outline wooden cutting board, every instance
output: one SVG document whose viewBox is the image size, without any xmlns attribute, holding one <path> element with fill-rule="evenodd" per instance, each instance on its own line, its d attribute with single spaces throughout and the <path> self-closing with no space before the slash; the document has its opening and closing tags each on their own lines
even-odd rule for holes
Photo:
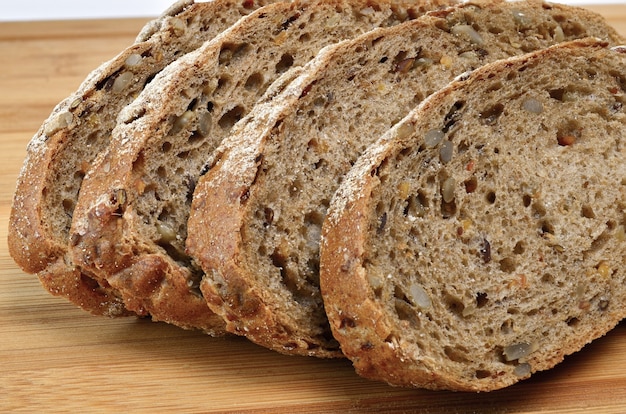
<svg viewBox="0 0 626 414">
<path fill-rule="evenodd" d="M 216 339 L 163 324 L 129 318 L 116 320 L 92 316 L 62 299 L 47 294 L 34 276 L 24 274 L 9 257 L 6 245 L 7 223 L 15 181 L 25 155 L 26 144 L 55 104 L 70 94 L 93 68 L 116 54 L 132 41 L 146 20 L 125 20 L 15 23 L 0 24 L 0 228 L 0 411 L 49 412 L 286 412 L 412 412 L 435 413 L 526 413 L 549 412 L 574 413 L 626 413 L 626 322 L 549 372 L 537 374 L 529 380 L 498 392 L 475 394 L 399 389 L 359 378 L 347 361 L 282 356 L 256 346 L 240 338 Z M 595 6 L 622 34 L 626 35 L 626 4 L 612 6 Z"/>
</svg>

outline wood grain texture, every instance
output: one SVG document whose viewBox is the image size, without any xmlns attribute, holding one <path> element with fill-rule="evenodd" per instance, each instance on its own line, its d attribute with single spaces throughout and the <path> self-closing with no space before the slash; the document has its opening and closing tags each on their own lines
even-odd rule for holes
<svg viewBox="0 0 626 414">
<path fill-rule="evenodd" d="M 485 394 L 437 392 L 393 388 L 357 377 L 348 361 L 327 360 L 279 355 L 254 345 L 241 338 L 211 338 L 163 324 L 134 319 L 110 319 L 91 316 L 62 299 L 50 296 L 33 276 L 24 274 L 9 257 L 6 244 L 7 224 L 12 195 L 27 143 L 55 104 L 74 91 L 90 70 L 112 57 L 133 41 L 145 20 L 126 20 L 19 23 L 0 24 L 0 140 L 0 340 L 0 411 L 35 412 L 156 412 L 338 412 L 509 413 L 626 413 L 626 322 L 557 367 L 507 389 Z M 604 15 L 622 34 L 626 35 L 626 5 L 591 7 Z"/>
</svg>

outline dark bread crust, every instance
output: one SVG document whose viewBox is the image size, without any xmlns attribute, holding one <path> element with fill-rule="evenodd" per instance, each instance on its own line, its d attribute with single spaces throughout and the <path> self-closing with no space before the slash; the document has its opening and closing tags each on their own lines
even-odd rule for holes
<svg viewBox="0 0 626 414">
<path fill-rule="evenodd" d="M 527 20 L 524 24 L 550 34 L 564 21 L 582 28 L 587 21 L 591 32 L 615 41 L 622 40 L 600 18 L 581 9 L 545 5 L 539 2 L 507 4 L 496 2 L 478 2 L 477 12 L 473 3 L 446 10 L 394 27 L 377 30 L 325 50 L 275 99 L 257 105 L 251 114 L 214 154 L 210 169 L 196 187 L 189 224 L 188 250 L 207 273 L 200 286 L 212 309 L 225 317 L 230 331 L 245 335 L 254 342 L 283 353 L 309 354 L 314 344 L 325 343 L 327 348 L 333 346 L 316 277 L 318 229 L 325 214 L 325 205 L 363 146 L 374 140 L 415 106 L 414 97 L 426 96 L 449 82 L 456 75 L 486 61 L 523 53 L 520 49 L 544 47 L 558 41 L 547 36 L 543 38 L 530 29 L 525 38 L 513 21 L 516 11 Z M 457 25 L 470 34 L 469 20 L 476 24 L 485 44 L 478 45 L 451 31 Z M 508 40 L 498 42 L 491 30 L 504 20 L 508 27 L 499 36 Z M 473 61 L 457 56 L 463 52 L 486 57 Z M 428 70 L 417 64 L 418 58 L 433 62 Z M 417 61 L 414 70 L 402 73 L 412 60 Z"/>
<path fill-rule="evenodd" d="M 304 64 L 326 45 L 368 31 L 373 27 L 399 23 L 420 10 L 413 2 L 403 3 L 388 2 L 327 0 L 319 2 L 288 2 L 272 4 L 251 14 L 194 53 L 179 59 L 158 75 L 137 99 L 121 115 L 111 143 L 84 180 L 72 224 L 72 253 L 74 262 L 84 271 L 120 290 L 127 307 L 139 313 L 151 314 L 152 318 L 189 328 L 196 327 L 209 331 L 218 317 L 209 310 L 197 287 L 202 273 L 184 251 L 188 210 L 194 186 L 212 150 L 230 130 L 234 122 L 248 111 L 277 77 L 290 67 Z"/>
<path fill-rule="evenodd" d="M 160 18 L 146 24 L 133 45 L 89 74 L 76 92 L 56 106 L 50 116 L 43 124 L 28 146 L 27 156 L 18 180 L 10 217 L 8 243 L 10 254 L 24 271 L 37 274 L 45 288 L 53 294 L 63 296 L 91 313 L 114 316 L 135 314 L 125 309 L 118 292 L 105 282 L 91 278 L 72 265 L 68 253 L 68 232 L 82 178 L 98 153 L 107 143 L 119 110 L 132 100 L 152 77 L 170 62 L 179 56 L 196 48 L 205 40 L 213 37 L 244 15 L 273 0 L 218 0 L 207 3 L 195 3 L 191 0 L 175 2 Z"/>
<path fill-rule="evenodd" d="M 476 113 L 476 107 L 493 103 L 492 93 L 508 115 L 524 93 L 552 87 L 558 91 L 568 82 L 583 84 L 589 75 L 588 92 L 604 103 L 609 91 L 617 102 L 625 92 L 624 48 L 607 49 L 605 43 L 590 40 L 573 42 L 521 57 L 490 64 L 434 94 L 366 151 L 336 193 L 324 225 L 321 258 L 321 288 L 333 332 L 360 375 L 399 386 L 472 391 L 489 391 L 508 386 L 538 371 L 549 369 L 594 339 L 604 335 L 626 316 L 624 282 L 623 212 L 610 211 L 623 204 L 625 170 L 615 166 L 624 150 L 609 143 L 620 141 L 626 117 L 620 104 L 601 111 L 608 134 L 598 133 L 593 125 L 573 143 L 554 140 L 554 150 L 574 161 L 578 147 L 586 160 L 606 159 L 612 169 L 602 181 L 606 198 L 592 212 L 583 209 L 583 219 L 596 221 L 604 231 L 592 241 L 585 224 L 568 217 L 566 228 L 552 215 L 558 201 L 569 198 L 570 183 L 584 182 L 590 167 L 582 164 L 580 170 L 562 165 L 560 170 L 533 160 L 532 171 L 546 183 L 560 183 L 563 195 L 552 185 L 546 197 L 547 212 L 541 211 L 539 191 L 523 201 L 525 206 L 552 221 L 556 229 L 542 228 L 544 234 L 535 235 L 526 212 L 513 218 L 532 230 L 516 236 L 529 239 L 525 249 L 518 249 L 520 266 L 528 272 L 495 290 L 493 283 L 511 272 L 510 266 L 490 266 L 504 255 L 491 246 L 489 253 L 477 251 L 480 264 L 475 266 L 452 247 L 471 232 L 456 231 L 450 237 L 436 226 L 456 223 L 457 218 L 437 219 L 427 212 L 423 222 L 418 218 L 408 220 L 420 229 L 412 233 L 429 240 L 428 234 L 438 234 L 447 254 L 437 255 L 438 261 L 430 264 L 431 270 L 416 263 L 429 253 L 424 248 L 407 260 L 417 272 L 431 277 L 412 278 L 410 283 L 424 286 L 414 290 L 430 296 L 430 300 L 391 293 L 403 306 L 395 309 L 384 299 L 391 285 L 405 286 L 400 279 L 402 240 L 412 243 L 399 215 L 381 208 L 406 180 L 408 195 L 420 188 L 429 196 L 424 176 L 445 174 L 446 168 L 423 142 L 426 133 L 443 124 L 450 108 L 460 101 L 465 103 L 452 139 L 459 145 L 499 146 L 497 137 L 482 139 L 483 131 L 470 131 L 466 119 Z M 500 144 L 512 162 L 490 170 L 487 154 L 472 158 L 461 151 L 452 158 L 479 171 L 489 169 L 487 178 L 453 193 L 459 211 L 466 209 L 475 190 L 500 182 L 499 197 L 506 199 L 506 187 L 512 191 L 517 182 L 507 187 L 506 174 L 513 169 L 521 180 L 532 180 L 511 167 L 527 163 L 513 148 L 536 145 L 525 133 L 516 136 L 514 126 L 503 121 L 497 124 L 498 136 L 519 139 Z M 445 311 L 449 297 L 437 295 L 451 286 L 468 286 L 481 292 L 482 303 L 465 313 L 461 299 Z M 501 314 L 498 300 L 521 313 L 514 328 L 485 334 Z M 475 232 L 486 235 L 498 233 L 499 226 L 472 216 Z M 570 101 L 554 91 L 551 99 L 570 104 L 566 119 L 587 105 L 584 100 Z M 536 249 L 532 239 L 538 246 L 545 269 L 543 275 L 529 271 L 537 260 L 523 255 Z M 518 85 L 499 96 L 493 89 L 499 80 Z M 375 257 L 381 246 L 397 246 L 396 256 Z M 381 230 L 381 215 L 400 237 L 389 236 L 385 229 Z M 551 124 L 540 139 L 552 133 L 558 136 L 563 132 Z M 471 328 L 475 335 L 465 335 L 465 322 L 475 316 Z M 425 168 L 408 171 L 408 157 Z M 490 210 L 495 222 L 510 211 Z M 537 117 L 538 107 L 534 102 L 526 109 Z M 394 273 L 388 277 L 380 272 L 388 264 Z M 456 170 L 457 181 L 469 172 Z M 561 231 L 572 238 L 558 240 Z M 479 267 L 486 276 L 474 275 Z M 436 210 L 436 200 L 431 200 L 431 209 Z M 447 320 L 448 312 L 458 316 Z M 436 324 L 437 334 L 428 328 Z"/>
</svg>

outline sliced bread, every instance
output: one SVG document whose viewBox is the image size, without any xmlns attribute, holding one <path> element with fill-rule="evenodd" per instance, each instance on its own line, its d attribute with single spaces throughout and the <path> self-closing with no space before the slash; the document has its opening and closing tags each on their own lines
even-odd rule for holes
<svg viewBox="0 0 626 414">
<path fill-rule="evenodd" d="M 96 156 L 107 144 L 120 110 L 134 99 L 151 79 L 170 62 L 199 46 L 233 24 L 243 16 L 273 0 L 215 0 L 207 3 L 177 2 L 160 17 L 145 26 L 134 44 L 92 72 L 74 93 L 56 106 L 29 144 L 26 159 L 19 177 L 10 217 L 8 242 L 10 254 L 24 271 L 37 274 L 45 288 L 53 294 L 63 296 L 91 313 L 115 316 L 128 314 L 117 292 L 103 281 L 91 278 L 72 265 L 67 253 L 69 229 L 79 190 L 84 176 Z"/>
<path fill-rule="evenodd" d="M 459 74 L 491 61 L 578 37 L 595 36 L 617 42 L 622 41 L 599 16 L 577 8 L 533 2 L 486 1 L 468 3 L 390 28 L 376 30 L 357 38 L 326 49 L 276 98 L 259 104 L 215 153 L 206 173 L 197 184 L 189 222 L 188 250 L 206 272 L 200 287 L 212 309 L 226 319 L 228 330 L 281 353 L 306 355 L 317 352 L 317 347 L 334 347 L 319 288 L 319 244 L 321 229 L 332 196 L 345 174 L 362 151 L 428 95 L 444 86 Z"/>
<path fill-rule="evenodd" d="M 361 375 L 402 386 L 487 392 L 507 386 L 553 366 L 613 328 L 626 314 L 626 163 L 626 48 L 607 49 L 604 44 L 591 41 L 570 43 L 522 57 L 490 64 L 434 94 L 365 152 L 343 183 L 332 202 L 322 233 L 321 287 L 333 332 Z"/>
<path fill-rule="evenodd" d="M 373 28 L 400 23 L 438 5 L 440 1 L 400 2 L 360 0 L 318 0 L 276 3 L 257 10 L 194 52 L 179 59 L 158 75 L 134 102 L 122 111 L 110 145 L 89 172 L 83 182 L 72 225 L 71 240 L 73 261 L 85 273 L 114 287 L 120 292 L 127 308 L 182 327 L 211 330 L 217 316 L 210 311 L 197 286 L 202 274 L 185 253 L 186 224 L 194 188 L 208 155 L 229 132 L 234 123 L 248 112 L 273 81 L 292 67 L 302 65 L 314 57 L 323 46 L 367 32 Z"/>
</svg>

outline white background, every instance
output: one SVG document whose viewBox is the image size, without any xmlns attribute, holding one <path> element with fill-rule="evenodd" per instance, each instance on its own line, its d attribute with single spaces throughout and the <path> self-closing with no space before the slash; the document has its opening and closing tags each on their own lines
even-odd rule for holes
<svg viewBox="0 0 626 414">
<path fill-rule="evenodd" d="M 159 15 L 172 4 L 175 0 L 0 0 L 0 21 L 68 19 L 93 18 L 138 17 L 153 17 Z M 626 4 L 626 0 L 559 0 L 558 2 L 573 4 Z"/>
</svg>

